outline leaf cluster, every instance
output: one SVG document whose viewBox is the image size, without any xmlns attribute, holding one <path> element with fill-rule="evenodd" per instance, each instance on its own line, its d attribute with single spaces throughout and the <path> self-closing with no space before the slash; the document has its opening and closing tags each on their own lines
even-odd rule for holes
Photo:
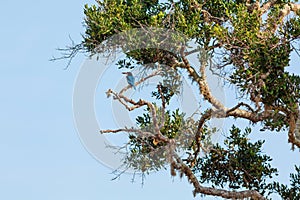
<svg viewBox="0 0 300 200">
<path fill-rule="evenodd" d="M 254 143 L 250 142 L 247 137 L 251 131 L 251 128 L 246 128 L 244 133 L 242 134 L 240 129 L 234 126 L 230 130 L 230 134 L 224 142 L 224 148 L 218 144 L 213 146 L 211 151 L 205 156 L 198 159 L 197 164 L 194 170 L 199 176 L 200 183 L 211 183 L 213 187 L 218 186 L 223 188 L 228 187 L 232 189 L 242 189 L 244 188 L 256 190 L 264 194 L 269 185 L 267 183 L 267 179 L 277 175 L 277 169 L 270 166 L 270 162 L 273 160 L 268 156 L 262 153 L 262 146 L 265 141 L 258 141 Z"/>
<path fill-rule="evenodd" d="M 282 198 L 282 199 L 289 200 L 296 200 L 300 199 L 300 167 L 296 166 L 295 167 L 296 173 L 291 173 L 290 176 L 290 183 L 291 181 L 290 187 L 287 186 L 283 184 L 281 184 L 277 182 L 273 183 L 272 188 L 273 186 L 273 191 L 279 194 Z"/>
<path fill-rule="evenodd" d="M 165 167 L 164 166 L 168 163 L 169 154 L 168 156 L 168 146 L 166 146 L 165 142 L 159 140 L 153 134 L 153 137 L 145 137 L 134 134 L 129 134 L 129 143 L 128 148 L 130 152 L 125 160 L 125 164 L 129 166 L 138 171 L 146 172 L 155 171 Z M 164 124 L 160 130 L 162 135 L 170 139 L 176 138 L 180 134 L 184 115 L 177 110 L 173 111 L 167 111 L 165 114 L 165 119 Z M 138 116 L 136 120 L 138 125 L 141 130 L 145 131 L 154 132 L 153 123 L 149 113 L 150 109 L 147 109 L 147 113 L 144 113 L 143 116 Z"/>
</svg>

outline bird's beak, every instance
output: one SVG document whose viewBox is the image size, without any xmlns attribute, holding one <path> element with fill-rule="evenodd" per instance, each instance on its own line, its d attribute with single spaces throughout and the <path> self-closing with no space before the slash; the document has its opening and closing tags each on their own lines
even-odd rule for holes
<svg viewBox="0 0 300 200">
<path fill-rule="evenodd" d="M 127 74 L 127 72 L 122 72 L 122 74 Z"/>
</svg>

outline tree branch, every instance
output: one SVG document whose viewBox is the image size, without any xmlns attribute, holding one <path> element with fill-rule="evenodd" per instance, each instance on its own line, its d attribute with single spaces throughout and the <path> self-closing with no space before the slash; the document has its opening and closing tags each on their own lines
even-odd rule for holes
<svg viewBox="0 0 300 200">
<path fill-rule="evenodd" d="M 206 80 L 206 75 L 205 71 L 207 63 L 207 61 L 202 60 L 200 68 L 201 78 L 194 68 L 190 65 L 188 60 L 185 55 L 184 50 L 184 46 L 181 51 L 181 55 L 184 65 L 177 65 L 178 67 L 186 69 L 195 82 L 197 82 L 200 88 L 200 92 L 207 101 L 213 105 L 216 109 L 221 110 L 225 110 L 225 109 L 224 105 L 213 96 L 211 92 L 208 84 Z"/>
<path fill-rule="evenodd" d="M 150 110 L 152 120 L 154 128 L 154 132 L 159 140 L 164 141 L 164 142 L 168 141 L 168 138 L 167 138 L 161 134 L 160 129 L 160 125 L 158 124 L 156 108 L 152 103 L 141 99 L 137 102 L 132 99 L 129 98 L 122 94 L 123 93 L 131 86 L 127 86 L 121 90 L 119 94 L 110 89 L 106 92 L 108 98 L 111 95 L 113 95 L 113 98 L 123 104 L 127 110 L 131 111 L 133 110 L 141 107 L 147 105 Z M 138 81 L 135 85 L 137 85 L 152 77 L 157 75 L 161 73 L 161 71 L 155 71 L 155 72 L 148 76 Z M 127 129 L 119 129 L 117 130 L 107 130 L 108 132 L 112 132 L 116 131 L 118 132 L 122 130 L 129 130 Z M 129 107 L 128 103 L 134 105 Z M 162 115 L 165 115 L 164 111 L 163 109 Z"/>
<path fill-rule="evenodd" d="M 165 114 L 166 102 L 163 94 L 161 89 L 161 85 L 159 83 L 158 87 L 158 91 L 160 94 L 162 103 L 161 120 L 159 128 L 161 129 L 164 125 L 165 121 Z"/>
<path fill-rule="evenodd" d="M 236 191 L 227 191 L 227 190 L 208 187 L 203 187 L 199 182 L 197 178 L 193 172 L 190 167 L 183 163 L 181 159 L 176 155 L 174 155 L 174 159 L 175 158 L 171 164 L 172 168 L 177 170 L 181 173 L 185 175 L 190 183 L 194 186 L 194 196 L 199 193 L 207 195 L 210 195 L 222 197 L 226 199 L 240 199 L 251 198 L 261 200 L 267 200 L 261 194 L 254 190 Z"/>
<path fill-rule="evenodd" d="M 64 48 L 57 48 L 57 50 L 61 52 L 61 57 L 53 57 L 49 60 L 52 61 L 63 60 L 67 59 L 68 61 L 66 67 L 63 69 L 67 69 L 70 65 L 72 61 L 77 54 L 81 52 L 85 52 L 84 44 L 83 43 L 75 44 L 75 43 L 71 37 L 69 36 L 70 41 L 71 39 L 71 45 L 67 46 Z"/>
<path fill-rule="evenodd" d="M 300 147 L 300 140 L 295 137 L 296 125 L 297 120 L 293 114 L 290 114 L 289 119 L 289 126 L 288 139 L 288 143 L 289 141 L 292 145 L 292 150 L 294 150 L 294 145 L 296 145 L 299 149 Z"/>
<path fill-rule="evenodd" d="M 110 133 L 115 133 L 124 132 L 131 133 L 135 133 L 143 137 L 152 137 L 154 136 L 153 133 L 149 132 L 147 132 L 137 129 L 132 129 L 122 128 L 124 129 L 120 129 L 110 130 L 112 129 L 102 130 L 100 132 L 101 134 Z"/>
<path fill-rule="evenodd" d="M 197 148 L 194 153 L 193 163 L 194 162 L 195 162 L 200 152 L 201 148 L 201 144 L 202 134 L 203 126 L 207 120 L 208 120 L 212 117 L 212 113 L 213 111 L 214 110 L 210 109 L 206 111 L 201 117 L 199 121 L 197 131 L 195 135 L 195 140 Z"/>
</svg>

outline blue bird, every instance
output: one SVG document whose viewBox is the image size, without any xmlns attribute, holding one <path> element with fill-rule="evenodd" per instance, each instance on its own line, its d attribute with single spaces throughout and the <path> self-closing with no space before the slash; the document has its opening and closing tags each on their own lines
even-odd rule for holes
<svg viewBox="0 0 300 200">
<path fill-rule="evenodd" d="M 131 72 L 123 72 L 123 74 L 127 74 L 126 78 L 129 85 L 132 86 L 136 91 L 135 83 L 135 79 Z"/>
</svg>

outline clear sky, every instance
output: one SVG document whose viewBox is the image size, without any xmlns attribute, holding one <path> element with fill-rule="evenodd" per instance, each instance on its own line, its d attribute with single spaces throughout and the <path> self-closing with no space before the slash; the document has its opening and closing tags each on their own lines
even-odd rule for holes
<svg viewBox="0 0 300 200">
<path fill-rule="evenodd" d="M 112 170 L 104 166 L 94 159 L 85 149 L 81 143 L 75 128 L 73 119 L 72 102 L 73 87 L 78 72 L 85 59 L 82 55 L 75 58 L 72 64 L 67 70 L 63 70 L 66 62 L 49 62 L 50 57 L 59 55 L 55 48 L 69 44 L 68 36 L 70 35 L 76 41 L 80 41 L 84 29 L 82 25 L 83 17 L 83 5 L 94 1 L 75 1 L 67 0 L 37 1 L 29 0 L 27 1 L 2 1 L 0 5 L 0 20 L 1 26 L 0 37 L 1 44 L 0 89 L 1 93 L 0 106 L 0 159 L 0 199 L 19 200 L 89 200 L 112 199 L 117 200 L 192 199 L 192 188 L 185 179 L 171 178 L 168 172 L 161 172 L 147 177 L 145 185 L 141 188 L 140 179 L 136 178 L 136 183 L 130 183 L 132 175 L 123 175 L 120 180 L 112 181 Z M 299 151 L 291 152 L 290 147 L 287 143 L 287 136 L 283 133 L 274 134 L 264 133 L 253 137 L 257 139 L 262 137 L 267 139 L 265 150 L 275 158 L 274 163 L 282 173 L 279 179 L 285 183 L 288 179 L 288 173 L 295 163 L 299 164 Z"/>
</svg>

